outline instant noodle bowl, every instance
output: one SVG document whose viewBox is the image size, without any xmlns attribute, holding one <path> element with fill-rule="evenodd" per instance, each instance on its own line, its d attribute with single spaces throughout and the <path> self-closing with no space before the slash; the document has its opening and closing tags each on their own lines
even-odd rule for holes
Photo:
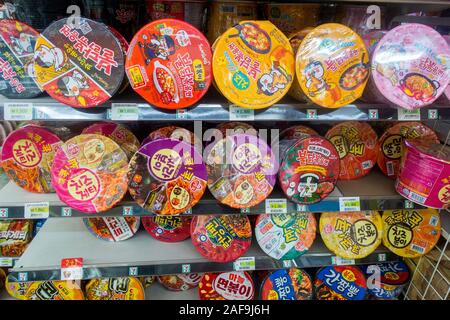
<svg viewBox="0 0 450 320">
<path fill-rule="evenodd" d="M 86 299 L 89 300 L 145 300 L 145 294 L 143 286 L 139 279 L 134 277 L 120 277 L 118 278 L 103 278 L 90 280 L 86 286 Z"/>
<path fill-rule="evenodd" d="M 369 76 L 369 55 L 361 38 L 349 28 L 341 24 L 329 23 L 317 27 L 307 34 L 297 51 L 296 58 L 296 75 L 301 88 L 307 97 L 313 102 L 323 107 L 330 108 L 338 108 L 353 102 L 362 95 Z"/>
<path fill-rule="evenodd" d="M 269 147 L 264 141 L 254 136 L 246 134 L 234 134 L 217 141 L 206 148 L 204 153 L 208 174 L 208 187 L 214 197 L 220 202 L 234 208 L 249 208 L 258 204 L 267 198 L 272 191 L 275 184 L 276 176 L 278 165 L 274 155 Z"/>
<path fill-rule="evenodd" d="M 59 137 L 48 130 L 34 125 L 29 125 L 16 130 L 9 135 L 4 142 L 1 151 L 1 164 L 3 169 L 9 178 L 20 187 L 30 192 L 43 193 L 47 193 L 54 192 L 54 188 L 51 183 L 51 178 L 50 171 L 56 153 L 63 144 Z"/>
<path fill-rule="evenodd" d="M 382 241 L 383 233 L 383 229 L 381 215 L 375 211 L 366 211 L 362 212 L 325 212 L 321 214 L 319 225 L 320 235 L 326 247 L 336 255 L 345 259 L 361 259 L 366 257 L 375 251 Z"/>
<path fill-rule="evenodd" d="M 300 204 L 311 204 L 316 203 L 327 197 L 333 191 L 339 176 L 340 165 L 339 156 L 333 144 L 324 138 L 317 136 L 310 136 L 299 140 L 281 154 L 283 158 L 281 162 L 278 179 L 281 187 L 283 191 L 290 200 Z"/>
<path fill-rule="evenodd" d="M 155 276 L 150 276 L 146 277 L 140 277 L 139 279 L 141 282 L 144 288 L 145 289 L 149 287 L 153 284 L 155 280 Z"/>
<path fill-rule="evenodd" d="M 247 216 L 243 215 L 221 215 L 219 216 L 211 215 L 194 216 L 191 225 L 191 237 L 193 245 L 202 256 L 211 261 L 223 263 L 233 261 L 242 256 L 247 251 L 251 244 L 252 232 L 250 222 Z"/>
<path fill-rule="evenodd" d="M 185 142 L 193 145 L 197 147 L 202 145 L 201 141 L 197 135 L 187 129 L 176 126 L 165 126 L 151 132 L 144 140 L 141 145 L 144 145 L 152 141 L 160 139 L 164 139 L 168 138 Z"/>
<path fill-rule="evenodd" d="M 0 94 L 11 99 L 24 98 L 32 98 L 41 94 L 42 89 L 36 81 L 33 66 L 33 56 L 35 43 L 39 33 L 31 27 L 19 21 L 6 19 L 0 20 L 0 64 L 1 68 L 0 87 Z"/>
<path fill-rule="evenodd" d="M 147 14 L 151 21 L 168 18 L 172 18 L 182 20 L 192 25 L 197 29 L 202 30 L 203 24 L 205 17 L 205 10 L 207 6 L 207 0 L 191 0 L 187 1 L 167 0 L 147 0 L 146 3 Z"/>
<path fill-rule="evenodd" d="M 364 300 L 367 290 L 366 280 L 362 271 L 357 266 L 329 266 L 320 269 L 317 273 L 314 282 L 314 287 L 317 300 Z"/>
<path fill-rule="evenodd" d="M 242 122 L 224 122 L 219 124 L 216 128 L 221 132 L 223 138 L 229 135 L 238 134 L 247 134 L 257 136 L 258 134 L 255 128 L 252 126 L 246 123 Z"/>
<path fill-rule="evenodd" d="M 25 251 L 31 241 L 32 237 L 33 229 L 33 220 L 27 220 L 23 219 L 17 220 L 10 220 L 0 220 L 0 256 L 13 257 L 20 257 Z"/>
<path fill-rule="evenodd" d="M 293 34 L 289 37 L 289 41 L 292 47 L 294 52 L 294 56 L 296 56 L 299 47 L 302 41 L 308 33 L 312 31 L 314 29 L 313 28 L 308 28 L 310 27 L 303 29 Z M 291 87 L 289 91 L 288 92 L 289 95 L 299 101 L 303 102 L 307 102 L 307 99 L 301 88 L 298 80 L 296 75 L 295 73 L 293 82 Z"/>
<path fill-rule="evenodd" d="M 200 282 L 198 287 L 200 300 L 253 300 L 255 292 L 255 287 L 252 278 L 248 272 L 234 272 L 214 273 L 205 273 Z"/>
<path fill-rule="evenodd" d="M 207 40 L 197 29 L 185 22 L 173 19 L 162 19 L 150 23 L 143 27 L 134 37 L 131 43 L 126 62 L 126 72 L 133 89 L 151 104 L 160 108 L 171 109 L 185 108 L 191 106 L 200 100 L 207 91 L 212 81 L 211 62 L 212 55 L 210 46 Z"/>
<path fill-rule="evenodd" d="M 338 5 L 335 20 L 340 23 L 347 26 L 353 30 L 357 33 L 362 36 L 368 33 L 372 29 L 384 29 L 386 24 L 386 20 L 381 18 L 386 16 L 386 8 L 382 6 L 378 6 L 379 14 L 380 19 L 376 21 L 379 23 L 376 26 L 373 20 L 372 20 L 374 16 L 372 11 L 368 9 L 367 5 Z"/>
<path fill-rule="evenodd" d="M 316 131 L 308 127 L 301 125 L 295 125 L 297 126 L 292 126 L 287 128 L 287 129 L 282 130 L 279 136 L 281 140 L 287 139 L 285 140 L 296 140 L 304 138 L 308 136 L 315 135 L 319 135 Z"/>
<path fill-rule="evenodd" d="M 269 274 L 262 284 L 261 291 L 261 300 L 308 300 L 312 299 L 313 291 L 312 281 L 309 275 L 304 270 L 297 268 L 291 268 L 289 269 L 283 269 L 277 270 Z"/>
<path fill-rule="evenodd" d="M 128 176 L 130 181 L 129 188 L 130 194 L 139 205 L 152 213 L 159 215 L 174 215 L 182 213 L 193 207 L 201 198 L 206 189 L 207 172 L 201 156 L 192 145 L 179 141 L 171 139 L 159 139 L 146 144 L 140 148 L 130 161 Z"/>
<path fill-rule="evenodd" d="M 226 31 L 218 40 L 213 55 L 213 71 L 216 84 L 223 95 L 232 103 L 244 108 L 257 109 L 266 108 L 276 103 L 287 93 L 292 83 L 294 72 L 294 54 L 288 40 L 284 34 L 268 21 L 242 21 Z"/>
<path fill-rule="evenodd" d="M 87 218 L 83 219 L 83 221 L 88 230 L 95 236 L 100 239 L 114 242 L 123 241 L 133 237 L 138 230 L 140 225 L 140 217 L 102 217 L 100 218 Z"/>
<path fill-rule="evenodd" d="M 79 286 L 76 281 L 46 281 L 42 282 L 32 282 L 27 289 L 24 296 L 26 300 L 84 300 L 85 298 L 83 292 Z"/>
<path fill-rule="evenodd" d="M 433 209 L 418 210 L 410 209 L 398 210 L 384 211 L 382 216 L 383 224 L 383 245 L 397 255 L 406 258 L 416 258 L 427 254 L 436 244 L 440 238 L 441 230 L 441 225 L 438 211 Z"/>
<path fill-rule="evenodd" d="M 191 217 L 177 216 L 158 216 L 154 217 L 142 217 L 142 223 L 145 229 L 154 239 L 165 242 L 177 242 L 185 240 L 189 238 L 190 236 Z"/>
<path fill-rule="evenodd" d="M 58 101 L 70 106 L 81 108 L 95 107 L 107 101 L 120 88 L 124 75 L 124 57 L 121 45 L 110 29 L 104 24 L 84 18 L 77 19 L 77 24 L 72 25 L 68 17 L 54 22 L 43 31 L 36 41 L 34 56 L 34 67 L 37 83 L 41 85 L 49 95 Z"/>
<path fill-rule="evenodd" d="M 5 287 L 9 295 L 15 299 L 22 300 L 26 300 L 26 294 L 28 289 L 33 282 L 16 282 L 10 281 L 10 276 L 9 274 L 6 278 Z"/>
<path fill-rule="evenodd" d="M 450 51 L 447 43 L 438 32 L 427 26 L 419 24 L 413 24 L 405 23 L 391 30 L 380 40 L 373 54 L 372 67 L 372 76 L 379 91 L 392 103 L 406 109 L 416 109 L 433 103 L 443 92 L 449 83 L 449 74 L 447 65 Z"/>
<path fill-rule="evenodd" d="M 401 261 L 396 262 L 383 263 L 372 265 L 362 265 L 361 267 L 366 276 L 367 280 L 368 293 L 372 296 L 383 299 L 397 299 L 410 279 L 410 274 L 409 269 L 406 264 Z M 380 278 L 378 280 L 376 277 L 374 282 L 372 278 L 374 274 L 379 274 Z"/>
<path fill-rule="evenodd" d="M 352 121 L 344 122 L 334 126 L 327 132 L 325 136 L 335 147 L 339 155 L 340 161 L 340 171 L 339 180 L 352 180 L 360 178 L 368 174 L 376 164 L 378 155 L 378 136 L 368 123 Z"/>
<path fill-rule="evenodd" d="M 111 139 L 101 135 L 93 134 L 81 134 L 67 141 L 57 152 L 51 169 L 52 183 L 60 200 L 72 208 L 83 212 L 90 213 L 102 212 L 110 209 L 122 199 L 127 190 L 128 181 L 127 177 L 128 165 L 128 161 L 125 152 Z"/>
<path fill-rule="evenodd" d="M 405 147 L 404 154 L 401 161 L 399 174 L 396 183 L 396 189 L 399 194 L 412 201 L 427 207 L 439 209 L 448 208 L 450 204 L 450 147 L 440 144 L 431 144 L 426 141 L 408 139 L 404 141 Z"/>
<path fill-rule="evenodd" d="M 255 230 L 256 240 L 263 251 L 272 258 L 279 260 L 292 260 L 297 258 L 307 252 L 314 242 L 316 235 L 316 221 L 314 215 L 310 213 L 292 213 L 290 214 L 267 214 L 259 215 L 256 223 Z"/>
<path fill-rule="evenodd" d="M 184 291 L 192 289 L 198 286 L 201 280 L 202 275 L 194 273 L 189 274 L 167 275 L 162 276 L 158 276 L 158 281 L 167 289 L 173 291 Z"/>
<path fill-rule="evenodd" d="M 401 159 L 403 152 L 403 139 L 417 139 L 423 142 L 435 143 L 439 143 L 439 139 L 434 131 L 428 127 L 418 122 L 399 122 L 386 130 L 380 138 L 379 141 L 379 149 L 377 161 L 379 167 L 383 173 L 387 176 L 395 179 L 398 175 Z"/>
<path fill-rule="evenodd" d="M 129 48 L 129 44 L 122 34 L 117 31 L 117 30 L 110 26 L 108 26 L 109 29 L 119 42 L 122 49 L 124 58 L 126 57 Z M 120 87 L 118 91 L 119 94 L 123 93 L 129 86 L 129 82 L 128 79 L 124 76 Z"/>
<path fill-rule="evenodd" d="M 128 128 L 123 125 L 115 123 L 109 122 L 103 122 L 101 123 L 96 123 L 85 128 L 82 132 L 84 134 L 97 134 L 105 136 L 111 139 L 119 145 L 123 150 L 126 154 L 129 160 L 139 148 L 140 144 L 136 137 Z"/>
</svg>

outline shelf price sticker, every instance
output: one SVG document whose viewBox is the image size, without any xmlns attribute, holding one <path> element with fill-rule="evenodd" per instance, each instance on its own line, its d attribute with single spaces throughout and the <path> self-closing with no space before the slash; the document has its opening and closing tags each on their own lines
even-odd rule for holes
<svg viewBox="0 0 450 320">
<path fill-rule="evenodd" d="M 13 121 L 20 121 L 33 120 L 33 104 L 31 103 L 5 103 L 4 106 L 4 120 Z"/>
<path fill-rule="evenodd" d="M 182 267 L 182 273 L 189 273 L 191 272 L 191 268 L 190 264 L 183 264 Z"/>
<path fill-rule="evenodd" d="M 265 203 L 266 211 L 267 214 L 283 214 L 287 213 L 287 200 L 285 199 L 266 199 Z"/>
<path fill-rule="evenodd" d="M 369 109 L 368 112 L 368 116 L 369 120 L 378 120 L 379 118 L 379 114 L 378 109 Z"/>
<path fill-rule="evenodd" d="M 237 106 L 233 104 L 232 103 L 229 107 L 229 111 L 230 121 L 253 121 L 254 119 L 254 110 L 252 109 L 242 108 Z"/>
<path fill-rule="evenodd" d="M 0 258 L 0 267 L 13 267 L 14 263 L 14 262 L 13 258 Z"/>
<path fill-rule="evenodd" d="M 409 110 L 401 108 L 398 108 L 398 120 L 401 121 L 420 121 L 421 119 L 420 109 Z"/>
<path fill-rule="evenodd" d="M 61 210 L 61 216 L 64 217 L 71 217 L 72 215 L 72 208 L 68 207 L 62 207 Z"/>
<path fill-rule="evenodd" d="M 129 206 L 124 206 L 122 210 L 123 212 L 123 216 L 133 216 L 133 207 Z"/>
<path fill-rule="evenodd" d="M 317 110 L 318 109 L 307 109 L 306 115 L 307 119 L 318 119 Z"/>
<path fill-rule="evenodd" d="M 29 203 L 25 204 L 24 209 L 24 218 L 29 219 L 44 219 L 49 217 L 49 203 L 47 202 L 41 202 L 37 203 Z"/>
<path fill-rule="evenodd" d="M 341 212 L 350 212 L 361 211 L 360 208 L 360 198 L 358 197 L 340 197 L 339 200 L 339 207 Z"/>
<path fill-rule="evenodd" d="M 139 119 L 139 109 L 137 105 L 138 104 L 128 103 L 112 103 L 110 116 L 111 120 L 129 120 L 134 121 Z"/>
<path fill-rule="evenodd" d="M 0 208 L 0 218 L 8 218 L 8 208 Z"/>
<path fill-rule="evenodd" d="M 66 258 L 61 260 L 61 280 L 82 280 L 83 278 L 83 258 Z"/>
<path fill-rule="evenodd" d="M 355 260 L 353 259 L 345 259 L 338 256 L 333 256 L 332 259 L 332 264 L 335 265 L 339 266 L 346 265 L 353 265 L 355 264 Z"/>
<path fill-rule="evenodd" d="M 233 266 L 234 271 L 250 271 L 255 270 L 256 263 L 255 262 L 255 257 L 241 257 L 234 261 Z"/>
</svg>

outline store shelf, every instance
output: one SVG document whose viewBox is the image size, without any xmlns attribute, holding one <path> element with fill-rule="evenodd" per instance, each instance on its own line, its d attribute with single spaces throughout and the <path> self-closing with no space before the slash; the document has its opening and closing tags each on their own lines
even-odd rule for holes
<svg viewBox="0 0 450 320">
<path fill-rule="evenodd" d="M 190 240 L 176 243 L 165 243 L 157 241 L 143 231 L 138 233 L 132 238 L 126 241 L 116 243 L 99 240 L 88 232 L 81 219 L 54 219 L 47 222 L 11 271 L 11 281 L 28 281 L 59 280 L 61 275 L 60 265 L 62 259 L 82 257 L 84 266 L 83 271 L 83 279 L 89 279 L 101 277 L 136 276 L 143 276 L 169 274 L 176 274 L 186 272 L 200 273 L 205 272 L 223 272 L 235 270 L 234 263 L 214 263 L 203 258 L 195 249 Z M 319 237 L 309 251 L 298 259 L 283 262 L 274 260 L 263 253 L 255 241 L 244 257 L 255 257 L 255 270 L 270 270 L 286 267 L 297 266 L 303 268 L 331 265 L 336 261 L 332 253 L 324 246 Z M 381 246 L 376 252 L 366 258 L 356 261 L 357 264 L 362 264 L 396 260 L 397 256 Z"/>
</svg>

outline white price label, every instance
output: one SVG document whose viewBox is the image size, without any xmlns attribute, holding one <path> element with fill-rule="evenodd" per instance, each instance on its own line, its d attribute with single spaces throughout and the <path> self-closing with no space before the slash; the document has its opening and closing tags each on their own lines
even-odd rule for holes
<svg viewBox="0 0 450 320">
<path fill-rule="evenodd" d="M 398 108 L 398 120 L 401 121 L 420 121 L 421 119 L 420 109 L 409 110 L 401 108 Z"/>
<path fill-rule="evenodd" d="M 24 218 L 29 219 L 37 219 L 48 218 L 49 216 L 49 203 L 47 202 L 41 202 L 39 203 L 29 203 L 25 204 L 24 209 Z"/>
<path fill-rule="evenodd" d="M 234 261 L 234 270 L 237 271 L 250 271 L 255 270 L 255 257 L 241 257 Z"/>
<path fill-rule="evenodd" d="M 360 198 L 358 197 L 340 197 L 339 200 L 339 207 L 341 212 L 351 212 L 360 211 Z"/>
<path fill-rule="evenodd" d="M 0 258 L 0 267 L 13 267 L 13 259 L 11 258 Z"/>
<path fill-rule="evenodd" d="M 139 119 L 139 109 L 137 105 L 138 104 L 128 103 L 112 103 L 111 110 L 111 120 L 129 120 L 134 121 Z"/>
<path fill-rule="evenodd" d="M 66 258 L 61 260 L 61 280 L 79 280 L 83 279 L 83 258 Z"/>
<path fill-rule="evenodd" d="M 20 121 L 33 120 L 33 104 L 31 103 L 5 103 L 4 106 L 4 120 L 15 121 Z"/>
<path fill-rule="evenodd" d="M 242 120 L 253 121 L 254 119 L 254 110 L 252 109 L 242 108 L 235 105 L 230 105 L 229 107 L 229 111 L 230 121 L 244 121 Z"/>
<path fill-rule="evenodd" d="M 353 265 L 355 264 L 355 260 L 353 259 L 345 259 L 338 256 L 333 256 L 332 259 L 332 264 L 335 265 L 341 266 L 342 265 Z"/>
<path fill-rule="evenodd" d="M 280 214 L 287 213 L 287 200 L 285 199 L 266 199 L 265 203 L 266 211 L 267 214 Z"/>
</svg>

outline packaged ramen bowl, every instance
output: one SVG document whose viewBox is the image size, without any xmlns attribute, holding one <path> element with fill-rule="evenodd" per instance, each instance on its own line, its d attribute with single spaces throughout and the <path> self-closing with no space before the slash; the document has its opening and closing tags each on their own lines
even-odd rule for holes
<svg viewBox="0 0 450 320">
<path fill-rule="evenodd" d="M 235 134 L 226 137 L 211 144 L 204 150 L 205 160 L 208 173 L 208 187 L 213 196 L 221 203 L 229 206 L 233 208 L 250 208 L 264 201 L 271 193 L 275 184 L 276 176 L 278 165 L 276 158 L 268 145 L 262 140 L 255 136 L 247 134 Z"/>
<path fill-rule="evenodd" d="M 126 56 L 129 48 L 129 44 L 128 42 L 122 34 L 117 30 L 111 26 L 108 26 L 109 29 L 119 42 L 123 52 L 124 60 Z M 118 94 L 120 94 L 124 92 L 129 86 L 129 82 L 127 78 L 128 77 L 123 76 L 122 82 L 119 89 L 118 90 Z"/>
<path fill-rule="evenodd" d="M 425 25 L 405 23 L 389 31 L 379 42 L 373 54 L 372 65 L 372 76 L 379 91 L 392 103 L 402 108 L 409 109 L 416 109 L 433 103 L 444 91 L 449 84 L 450 74 L 446 63 L 450 58 L 450 49 L 444 38 L 435 30 Z"/>
<path fill-rule="evenodd" d="M 234 272 L 214 273 L 204 273 L 198 287 L 200 300 L 253 300 L 255 292 L 255 286 L 251 276 L 248 272 L 240 272 L 232 271 Z"/>
<path fill-rule="evenodd" d="M 382 216 L 383 224 L 383 245 L 397 255 L 406 258 L 416 258 L 427 254 L 436 244 L 440 238 L 441 230 L 441 226 L 439 214 L 438 210 L 430 209 L 419 210 L 411 209 L 384 211 Z"/>
<path fill-rule="evenodd" d="M 139 279 L 141 282 L 144 288 L 145 289 L 151 286 L 155 281 L 155 276 L 149 276 L 147 277 L 140 277 Z"/>
<path fill-rule="evenodd" d="M 279 135 L 272 139 L 272 145 L 278 145 L 279 147 L 280 155 L 283 156 L 286 150 L 296 142 L 301 139 L 305 138 L 312 135 L 320 135 L 316 131 L 306 126 L 302 125 L 296 125 L 287 128 L 281 131 Z"/>
<path fill-rule="evenodd" d="M 318 26 L 306 35 L 299 47 L 296 56 L 296 75 L 301 88 L 308 99 L 318 105 L 328 108 L 338 108 L 354 102 L 362 95 L 369 76 L 369 55 L 363 41 L 358 34 L 344 25 L 333 23 L 329 23 Z"/>
<path fill-rule="evenodd" d="M 72 25 L 67 17 L 54 22 L 47 27 L 37 39 L 34 54 L 34 69 L 36 76 L 36 80 L 52 98 L 67 105 L 79 108 L 95 107 L 105 102 L 120 89 L 124 75 L 124 54 L 118 39 L 106 25 L 81 17 L 78 24 Z"/>
<path fill-rule="evenodd" d="M 405 263 L 401 261 L 397 261 L 395 262 L 381 263 L 373 265 L 362 265 L 361 268 L 365 274 L 367 279 L 367 283 L 368 293 L 372 296 L 378 299 L 395 299 L 399 297 L 405 286 L 410 281 L 410 274 L 409 269 Z M 378 274 L 380 278 L 376 278 Z"/>
<path fill-rule="evenodd" d="M 213 53 L 213 71 L 216 84 L 222 94 L 232 103 L 244 108 L 257 109 L 266 108 L 278 102 L 288 91 L 293 81 L 294 72 L 294 55 L 289 41 L 284 34 L 268 21 L 242 21 L 226 31 L 218 40 Z"/>
<path fill-rule="evenodd" d="M 321 237 L 326 247 L 336 255 L 345 259 L 362 259 L 373 253 L 382 242 L 383 232 L 383 228 L 381 216 L 377 211 L 364 211 L 360 212 L 325 212 L 321 214 L 319 224 L 319 229 Z"/>
<path fill-rule="evenodd" d="M 145 229 L 154 239 L 165 242 L 178 242 L 183 241 L 189 238 L 190 236 L 191 217 L 179 216 L 169 216 L 165 216 L 145 217 L 142 218 L 142 223 Z"/>
<path fill-rule="evenodd" d="M 190 107 L 199 101 L 207 91 L 212 81 L 211 60 L 212 55 L 210 46 L 207 40 L 199 30 L 187 23 L 177 19 L 162 19 L 151 22 L 142 28 L 134 37 L 130 45 L 125 67 L 128 78 L 133 89 L 153 106 L 168 109 L 176 109 Z"/>
<path fill-rule="evenodd" d="M 81 134 L 67 141 L 63 145 L 57 152 L 51 169 L 52 183 L 60 200 L 72 208 L 83 212 L 90 213 L 102 212 L 110 209 L 122 199 L 127 190 L 128 181 L 127 177 L 128 165 L 128 160 L 125 153 L 118 144 L 108 137 L 96 134 Z"/>
<path fill-rule="evenodd" d="M 38 126 L 31 125 L 17 129 L 9 134 L 3 144 L 1 151 L 1 164 L 4 171 L 11 180 L 20 187 L 29 192 L 42 193 L 49 193 L 54 192 L 54 188 L 51 183 L 51 167 L 57 152 L 63 144 L 59 137 L 50 131 Z"/>
<path fill-rule="evenodd" d="M 164 286 L 167 290 L 174 291 L 184 291 L 192 289 L 198 286 L 201 280 L 202 275 L 194 273 L 189 274 L 167 275 L 162 276 L 158 276 L 158 282 Z"/>
<path fill-rule="evenodd" d="M 199 150 L 201 150 L 202 143 L 200 139 L 197 135 L 190 131 L 184 128 L 176 126 L 165 126 L 151 132 L 144 140 L 141 145 L 142 146 L 152 141 L 160 139 L 166 139 L 168 138 L 181 141 L 190 144 L 194 145 Z"/>
<path fill-rule="evenodd" d="M 316 235 L 316 221 L 313 213 L 292 213 L 290 214 L 267 214 L 259 215 L 256 222 L 255 230 L 256 240 L 263 251 L 272 258 L 279 260 L 292 260 L 297 258 L 307 252 L 314 242 Z"/>
<path fill-rule="evenodd" d="M 313 288 L 312 281 L 307 272 L 299 268 L 291 268 L 289 269 L 282 269 L 271 272 L 262 283 L 261 290 L 261 300 L 311 300 L 313 295 Z"/>
<path fill-rule="evenodd" d="M 368 174 L 376 164 L 379 150 L 378 143 L 378 136 L 368 123 L 353 121 L 347 121 L 334 126 L 326 133 L 325 138 L 329 139 L 336 149 L 339 154 L 340 162 L 340 171 L 339 180 L 352 180 L 360 178 Z"/>
<path fill-rule="evenodd" d="M 33 282 L 16 282 L 10 281 L 10 276 L 9 274 L 6 278 L 5 286 L 6 290 L 11 297 L 18 300 L 26 300 L 26 294 L 28 289 Z"/>
<path fill-rule="evenodd" d="M 385 16 L 386 18 L 386 6 L 378 6 L 378 10 L 380 10 L 380 15 L 379 24 L 376 26 L 373 20 L 373 12 L 369 10 L 367 5 L 356 5 L 338 4 L 336 12 L 335 21 L 347 26 L 353 30 L 359 35 L 363 36 L 370 32 L 371 28 L 384 29 L 386 25 Z"/>
<path fill-rule="evenodd" d="M 314 282 L 314 288 L 316 299 L 321 300 L 364 300 L 367 293 L 366 279 L 362 271 L 356 266 L 328 266 L 320 269 L 317 273 Z"/>
<path fill-rule="evenodd" d="M 159 215 L 176 215 L 185 212 L 194 206 L 202 197 L 206 189 L 207 171 L 200 154 L 193 145 L 176 140 L 170 139 L 159 139 L 146 144 L 140 148 L 130 161 L 128 176 L 130 181 L 129 190 L 130 194 L 139 205 L 152 213 Z"/>
<path fill-rule="evenodd" d="M 377 159 L 377 163 L 382 172 L 387 176 L 394 179 L 396 178 L 399 172 L 400 164 L 403 153 L 403 139 L 415 139 L 432 144 L 435 143 L 439 143 L 439 139 L 434 131 L 425 125 L 419 122 L 400 122 L 387 129 L 379 139 L 379 150 Z"/>
<path fill-rule="evenodd" d="M 134 236 L 139 229 L 140 223 L 140 217 L 99 217 L 97 218 L 87 218 L 83 219 L 84 224 L 91 234 L 98 238 L 102 240 L 114 242 L 123 241 L 129 239 Z"/>
<path fill-rule="evenodd" d="M 0 256 L 9 257 L 20 257 L 25 251 L 32 239 L 33 227 L 33 220 L 22 219 L 18 220 L 10 220 L 0 220 Z"/>
<path fill-rule="evenodd" d="M 235 122 L 224 122 L 217 125 L 216 129 L 220 131 L 221 135 L 221 139 L 229 135 L 238 134 L 247 134 L 251 135 L 258 136 L 257 130 L 251 125 L 243 122 L 237 122 L 233 121 Z"/>
<path fill-rule="evenodd" d="M 86 300 L 145 300 L 145 292 L 142 284 L 137 277 L 120 277 L 118 278 L 103 278 L 90 280 L 86 286 Z"/>
<path fill-rule="evenodd" d="M 85 298 L 83 292 L 79 286 L 76 281 L 46 281 L 42 282 L 32 282 L 27 289 L 24 296 L 26 300 L 84 300 Z"/>
<path fill-rule="evenodd" d="M 10 19 L 2 19 L 0 22 L 0 65 L 2 72 L 0 79 L 0 94 L 10 99 L 26 99 L 36 97 L 42 93 L 42 88 L 36 81 L 33 66 L 33 57 L 36 38 L 40 35 L 37 31 L 28 25 L 19 21 Z"/>
<path fill-rule="evenodd" d="M 249 219 L 244 215 L 203 215 L 192 218 L 191 229 L 191 237 L 192 243 L 196 249 L 202 256 L 211 261 L 224 263 L 233 261 L 242 256 L 250 248 L 252 237 L 252 231 Z"/>
</svg>

